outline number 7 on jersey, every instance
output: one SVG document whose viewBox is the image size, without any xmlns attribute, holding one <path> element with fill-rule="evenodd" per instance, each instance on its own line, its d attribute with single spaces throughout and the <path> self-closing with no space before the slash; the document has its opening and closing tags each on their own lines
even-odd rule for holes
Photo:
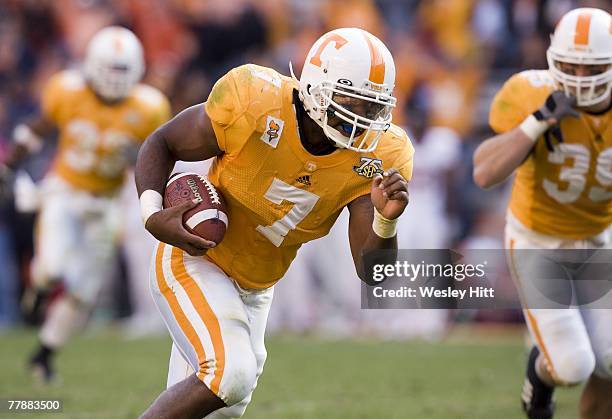
<svg viewBox="0 0 612 419">
<path fill-rule="evenodd" d="M 270 186 L 265 194 L 265 198 L 279 206 L 283 201 L 288 201 L 294 204 L 290 211 L 286 215 L 269 226 L 258 225 L 256 229 L 273 243 L 277 247 L 279 247 L 290 230 L 294 230 L 297 226 L 312 210 L 320 197 L 308 191 L 307 191 L 288 184 L 276 178 L 274 178 Z"/>
</svg>

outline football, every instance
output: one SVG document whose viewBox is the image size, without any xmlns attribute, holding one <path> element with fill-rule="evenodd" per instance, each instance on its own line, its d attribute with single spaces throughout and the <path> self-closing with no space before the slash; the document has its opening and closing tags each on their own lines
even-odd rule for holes
<svg viewBox="0 0 612 419">
<path fill-rule="evenodd" d="M 163 202 L 164 208 L 175 206 L 196 199 L 200 202 L 193 208 L 185 212 L 183 216 L 183 224 L 187 230 L 203 238 L 214 242 L 218 244 L 222 241 L 228 225 L 228 220 L 225 202 L 222 195 L 206 177 L 195 173 L 174 173 L 168 181 L 165 189 Z"/>
</svg>

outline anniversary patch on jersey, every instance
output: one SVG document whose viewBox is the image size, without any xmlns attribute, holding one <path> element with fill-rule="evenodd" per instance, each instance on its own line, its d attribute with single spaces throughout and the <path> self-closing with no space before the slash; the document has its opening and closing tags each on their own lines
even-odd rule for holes
<svg viewBox="0 0 612 419">
<path fill-rule="evenodd" d="M 295 180 L 298 182 L 307 186 L 311 186 L 310 176 L 308 175 L 303 175 L 305 176 L 300 176 Z"/>
<path fill-rule="evenodd" d="M 383 174 L 382 164 L 382 160 L 378 159 L 371 158 L 365 157 L 360 157 L 360 165 L 353 166 L 353 170 L 359 175 L 368 178 L 368 179 L 374 177 L 377 173 Z"/>
<path fill-rule="evenodd" d="M 267 116 L 266 129 L 261 137 L 260 137 L 262 141 L 274 148 L 276 148 L 280 139 L 284 125 L 284 121 L 280 119 L 271 116 Z"/>
</svg>

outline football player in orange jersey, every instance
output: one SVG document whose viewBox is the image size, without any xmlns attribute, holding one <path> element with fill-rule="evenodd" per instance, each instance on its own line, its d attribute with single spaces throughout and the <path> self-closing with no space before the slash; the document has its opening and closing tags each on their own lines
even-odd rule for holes
<svg viewBox="0 0 612 419">
<path fill-rule="evenodd" d="M 474 155 L 474 179 L 479 186 L 486 188 L 503 181 L 516 171 L 505 231 L 509 266 L 520 293 L 528 328 L 535 344 L 529 357 L 522 399 L 524 410 L 529 418 L 545 419 L 553 416 L 554 405 L 552 399 L 554 385 L 573 385 L 587 381 L 580 404 L 580 414 L 583 419 L 602 419 L 612 417 L 612 309 L 587 309 L 577 306 L 552 310 L 528 304 L 537 271 L 529 257 L 516 257 L 516 249 L 602 249 L 611 247 L 610 226 L 612 219 L 612 123 L 611 97 L 612 75 L 612 24 L 610 14 L 600 9 L 583 8 L 570 11 L 561 20 L 555 30 L 547 54 L 549 70 L 520 72 L 507 81 L 491 104 L 490 123 L 498 135 L 487 140 L 479 146 Z M 565 267 L 556 256 L 547 266 L 557 270 Z M 574 272 L 572 280 L 584 279 Z"/>
<path fill-rule="evenodd" d="M 59 141 L 52 167 L 40 186 L 41 206 L 36 228 L 35 254 L 32 266 L 33 285 L 43 294 L 51 283 L 63 281 L 65 294 L 50 307 L 39 336 L 40 346 L 30 361 L 34 371 L 47 381 L 53 378 L 51 357 L 83 324 L 103 282 L 111 274 L 117 236 L 118 196 L 127 167 L 135 160 L 137 148 L 152 131 L 170 118 L 169 103 L 163 94 L 152 87 L 139 83 L 144 71 L 143 51 L 139 40 L 131 31 L 120 27 L 108 27 L 97 33 L 88 45 L 82 71 L 68 70 L 57 73 L 48 81 L 42 94 L 42 114 L 17 126 L 14 133 L 15 145 L 3 166 L 13 168 L 28 154 L 38 152 L 44 138 L 59 129 Z"/>
<path fill-rule="evenodd" d="M 140 150 L 135 174 L 146 228 L 159 240 L 151 272 L 151 292 L 173 338 L 167 389 L 141 417 L 146 418 L 215 418 L 240 417 L 246 409 L 265 361 L 264 333 L 275 282 L 282 277 L 302 244 L 326 235 L 344 207 L 350 210 L 349 239 L 357 271 L 363 279 L 362 254 L 371 249 L 396 249 L 396 221 L 408 203 L 407 181 L 411 178 L 413 149 L 404 131 L 391 124 L 391 113 L 396 101 L 393 95 L 395 69 L 391 53 L 380 40 L 362 29 L 342 28 L 323 35 L 309 51 L 300 79 L 285 77 L 271 69 L 249 64 L 233 69 L 216 82 L 206 102 L 186 109 L 151 135 Z M 191 203 L 162 210 L 162 193 L 175 160 L 200 160 L 216 157 L 207 176 L 226 198 L 230 222 L 223 241 L 217 245 L 187 232 L 182 223 L 182 213 L 195 204 Z"/>
</svg>

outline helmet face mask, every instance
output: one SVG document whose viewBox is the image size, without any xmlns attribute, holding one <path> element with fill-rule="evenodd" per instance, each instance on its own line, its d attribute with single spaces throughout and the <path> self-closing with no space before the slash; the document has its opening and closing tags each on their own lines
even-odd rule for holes
<svg viewBox="0 0 612 419">
<path fill-rule="evenodd" d="M 94 36 L 88 46 L 84 64 L 85 77 L 92 88 L 102 99 L 111 102 L 122 100 L 129 94 L 131 90 L 140 80 L 144 72 L 144 60 L 142 47 L 139 41 L 131 31 L 120 27 L 109 27 L 103 29 Z"/>
<path fill-rule="evenodd" d="M 121 66 L 101 62 L 93 64 L 89 79 L 92 88 L 103 98 L 110 101 L 120 100 L 125 97 L 134 85 L 129 74 L 129 70 L 125 67 L 121 68 Z"/>
<path fill-rule="evenodd" d="M 343 28 L 324 34 L 312 47 L 307 57 L 299 84 L 300 97 L 309 116 L 322 128 L 325 135 L 339 147 L 361 152 L 366 152 L 374 150 L 382 133 L 389 128 L 391 121 L 391 112 L 396 103 L 396 98 L 392 95 L 395 73 L 395 69 L 391 55 L 383 43 L 372 35 L 360 29 L 352 28 Z"/>
<path fill-rule="evenodd" d="M 381 134 L 389 128 L 392 116 L 391 111 L 395 105 L 396 99 L 392 96 L 379 93 L 375 94 L 365 91 L 324 82 L 320 87 L 318 94 L 324 99 L 323 104 L 318 111 L 324 113 L 322 128 L 325 134 L 339 146 L 359 151 L 372 151 L 376 146 Z M 316 92 L 315 88 L 311 88 L 311 92 Z"/>
<path fill-rule="evenodd" d="M 576 97 L 577 107 L 589 107 L 603 103 L 610 98 L 610 90 L 612 86 L 612 38 L 610 34 L 610 15 L 603 10 L 587 8 L 573 10 L 564 15 L 551 38 L 551 44 L 547 52 L 549 71 L 559 88 L 569 95 Z"/>
<path fill-rule="evenodd" d="M 556 74 L 555 79 L 566 94 L 576 97 L 579 106 L 588 106 L 597 104 L 609 97 L 610 91 L 610 80 L 612 64 L 577 64 L 560 61 L 553 61 L 552 65 Z M 578 75 L 576 69 L 584 69 L 585 75 Z"/>
</svg>

